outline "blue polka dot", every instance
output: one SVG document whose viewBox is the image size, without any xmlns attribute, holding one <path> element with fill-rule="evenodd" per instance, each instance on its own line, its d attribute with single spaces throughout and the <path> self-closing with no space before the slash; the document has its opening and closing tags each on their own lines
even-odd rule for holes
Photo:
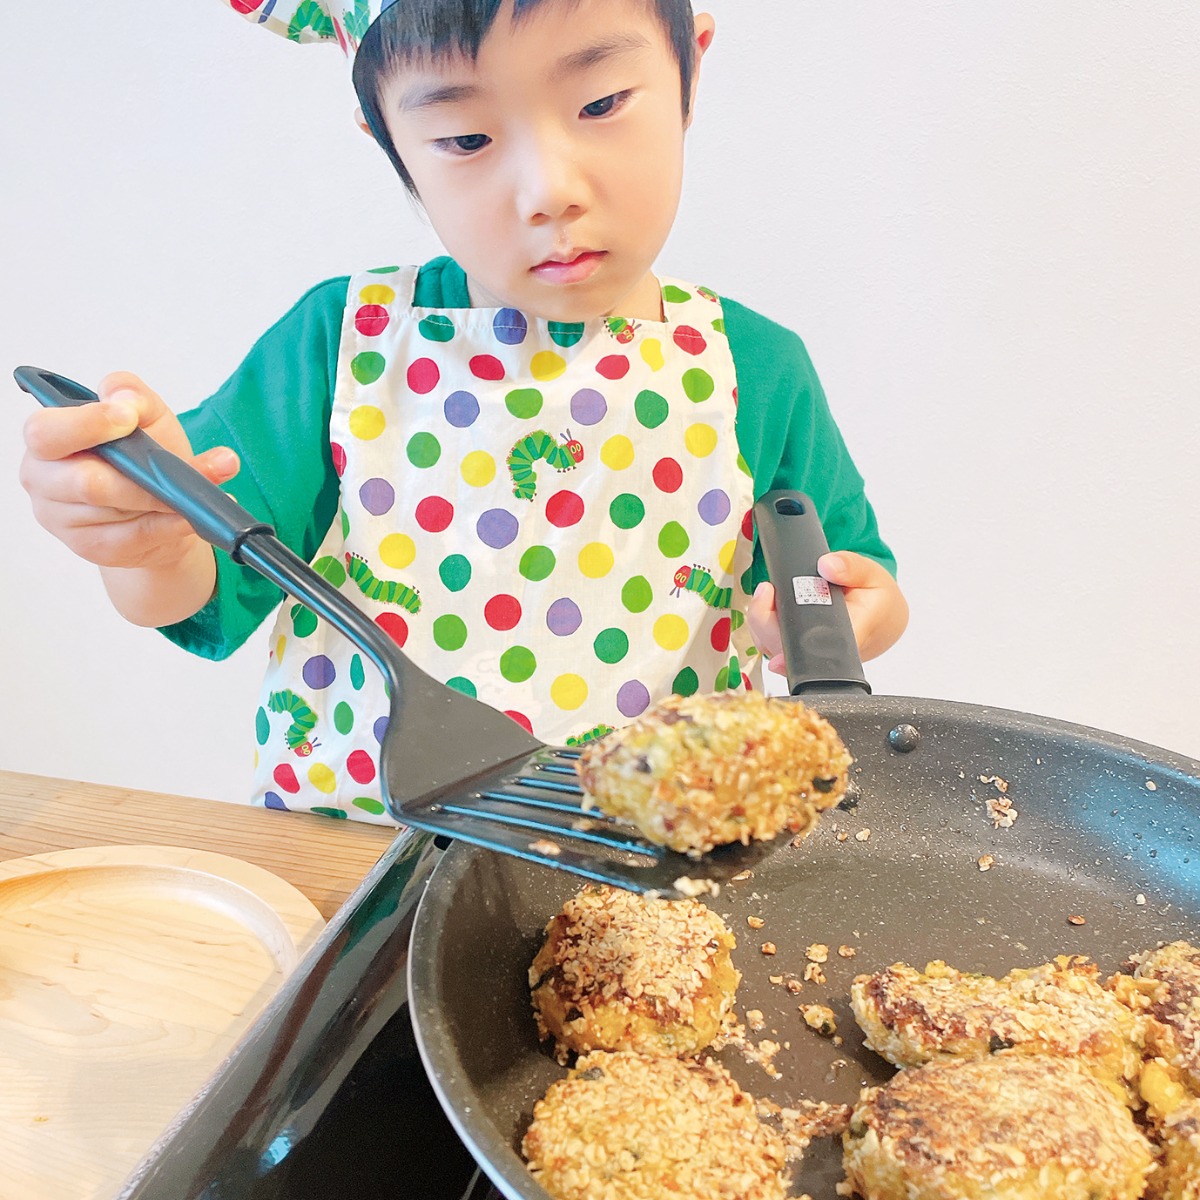
<svg viewBox="0 0 1200 1200">
<path fill-rule="evenodd" d="M 308 687 L 319 690 L 326 688 L 332 684 L 336 677 L 336 669 L 332 661 L 326 655 L 315 655 L 305 662 L 302 669 L 302 676 Z"/>
<path fill-rule="evenodd" d="M 447 397 L 444 403 L 444 411 L 447 422 L 455 428 L 468 428 L 477 420 L 480 410 L 478 399 L 471 393 L 466 391 L 456 391 Z"/>
<path fill-rule="evenodd" d="M 493 327 L 495 335 L 498 341 L 505 345 L 519 345 L 526 339 L 528 328 L 528 323 L 524 314 L 517 310 L 509 308 L 500 309 L 494 318 Z"/>
<path fill-rule="evenodd" d="M 493 549 L 501 549 L 507 547 L 516 539 L 519 529 L 519 522 L 515 516 L 503 509 L 491 509 L 481 515 L 477 523 L 477 534 L 483 543 Z"/>
<path fill-rule="evenodd" d="M 280 796 L 275 791 L 269 791 L 265 794 L 264 803 L 266 808 L 282 811 L 290 811 Z"/>
<path fill-rule="evenodd" d="M 591 426 L 598 424 L 603 419 L 607 412 L 607 403 L 604 396 L 599 392 L 592 389 L 582 389 L 575 393 L 571 400 L 571 412 L 572 418 L 578 425 Z"/>
<path fill-rule="evenodd" d="M 382 745 L 388 727 L 389 717 L 386 715 L 378 717 L 373 725 L 372 730 L 374 736 L 378 744 Z"/>
</svg>

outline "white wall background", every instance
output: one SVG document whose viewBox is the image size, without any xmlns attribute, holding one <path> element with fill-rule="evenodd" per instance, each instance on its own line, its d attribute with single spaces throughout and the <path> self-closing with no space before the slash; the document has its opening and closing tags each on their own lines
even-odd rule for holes
<svg viewBox="0 0 1200 1200">
<path fill-rule="evenodd" d="M 745 300 L 804 335 L 894 548 L 914 616 L 904 641 L 869 671 L 879 691 L 994 703 L 1109 728 L 1200 758 L 1200 7 L 1191 0 L 1009 0 L 1004 4 L 711 0 L 719 37 L 705 68 L 685 202 L 662 266 Z M 420 261 L 438 249 L 379 154 L 352 126 L 353 92 L 336 49 L 291 46 L 243 23 L 211 0 L 11 5 L 0 44 L 0 367 L 32 362 L 90 382 L 112 368 L 136 369 L 180 409 L 215 389 L 262 330 L 315 280 L 385 261 Z M 190 658 L 152 633 L 128 627 L 110 611 L 96 576 L 35 525 L 17 478 L 21 424 L 31 401 L 0 383 L 0 497 L 8 546 L 0 574 L 0 767 L 230 799 L 248 789 L 251 717 L 265 637 L 222 665 Z"/>
</svg>

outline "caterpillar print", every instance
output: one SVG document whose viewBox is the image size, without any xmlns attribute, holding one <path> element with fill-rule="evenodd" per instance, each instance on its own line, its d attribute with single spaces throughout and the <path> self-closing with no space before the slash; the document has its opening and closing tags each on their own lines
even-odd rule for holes
<svg viewBox="0 0 1200 1200">
<path fill-rule="evenodd" d="M 670 594 L 678 596 L 683 590 L 698 594 L 708 606 L 717 609 L 730 609 L 732 601 L 732 587 L 717 587 L 710 572 L 698 566 L 681 566 L 674 574 L 674 585 Z"/>
<path fill-rule="evenodd" d="M 319 743 L 309 737 L 317 723 L 317 714 L 302 696 L 290 689 L 271 692 L 268 699 L 268 706 L 273 713 L 285 713 L 291 715 L 292 721 L 284 735 L 288 747 L 299 757 L 308 757 Z"/>
<path fill-rule="evenodd" d="M 318 0 L 304 0 L 296 10 L 290 22 L 287 35 L 289 40 L 300 41 L 302 33 L 310 28 L 316 36 L 324 38 L 333 38 L 335 34 L 334 24 L 330 17 Z"/>
<path fill-rule="evenodd" d="M 606 724 L 600 724 L 579 735 L 568 736 L 565 741 L 566 746 L 571 747 L 584 746 L 598 740 L 614 731 L 614 727 Z"/>
<path fill-rule="evenodd" d="M 569 429 L 563 436 L 560 443 L 543 430 L 538 430 L 517 441 L 508 455 L 507 464 L 513 487 L 514 496 L 518 499 L 533 500 L 538 485 L 533 463 L 542 460 L 561 473 L 572 470 L 584 459 L 584 448 L 578 440 L 571 438 Z"/>
<path fill-rule="evenodd" d="M 414 614 L 420 612 L 421 602 L 418 590 L 398 581 L 388 581 L 377 578 L 370 567 L 361 556 L 348 552 L 345 556 L 347 573 L 365 596 L 381 603 L 394 605 Z"/>
</svg>

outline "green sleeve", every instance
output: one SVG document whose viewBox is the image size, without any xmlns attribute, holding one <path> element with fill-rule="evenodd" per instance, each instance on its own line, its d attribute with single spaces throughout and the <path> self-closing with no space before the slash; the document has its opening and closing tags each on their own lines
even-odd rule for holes
<svg viewBox="0 0 1200 1200">
<path fill-rule="evenodd" d="M 220 445 L 231 446 L 241 459 L 241 470 L 224 488 L 249 512 L 274 526 L 282 542 L 310 562 L 336 513 L 338 488 L 328 436 L 348 278 L 329 279 L 306 293 L 295 306 L 258 340 L 240 366 L 212 397 L 179 417 L 196 453 Z M 238 565 L 218 550 L 216 592 L 207 605 L 189 619 L 161 629 L 168 638 L 189 651 L 210 659 L 223 659 L 239 648 L 279 603 L 283 593 L 254 570 Z"/>
<path fill-rule="evenodd" d="M 896 558 L 881 538 L 872 506 L 866 497 L 863 480 L 849 454 L 804 345 L 797 335 L 735 302 L 723 299 L 726 327 L 738 377 L 738 405 L 737 428 L 739 447 L 753 475 L 756 498 L 778 487 L 802 491 L 812 499 L 823 522 L 828 543 L 833 550 L 851 550 L 874 559 L 895 576 Z M 766 578 L 765 565 L 756 539 L 752 576 L 754 586 Z"/>
</svg>

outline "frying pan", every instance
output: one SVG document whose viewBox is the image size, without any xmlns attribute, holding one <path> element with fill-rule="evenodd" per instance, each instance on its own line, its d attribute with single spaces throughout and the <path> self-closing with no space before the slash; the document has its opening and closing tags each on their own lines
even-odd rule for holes
<svg viewBox="0 0 1200 1200">
<path fill-rule="evenodd" d="M 805 842 L 767 856 L 745 881 L 728 884 L 710 904 L 737 935 L 738 1013 L 759 1009 L 765 1026 L 747 1037 L 779 1043 L 772 1070 L 731 1045 L 717 1055 L 750 1094 L 786 1106 L 802 1098 L 852 1104 L 863 1085 L 883 1082 L 894 1070 L 865 1047 L 847 1002 L 852 978 L 902 960 L 918 966 L 940 958 L 961 969 L 998 974 L 1067 953 L 1086 954 L 1111 973 L 1131 954 L 1177 938 L 1197 939 L 1200 919 L 1200 762 L 1101 731 L 1000 709 L 922 699 L 864 695 L 845 689 L 806 698 L 836 726 L 855 758 L 852 795 Z M 536 1037 L 526 976 L 547 921 L 579 885 L 568 877 L 456 843 L 434 871 L 417 911 L 409 960 L 409 1004 L 419 1047 L 435 1091 L 460 1135 L 507 1200 L 546 1200 L 517 1153 L 537 1099 L 565 1072 Z M 841 1175 L 839 1139 L 814 1141 L 793 1177 L 790 1195 L 832 1200 Z M 778 600 L 812 596 L 813 554 L 798 565 L 777 545 L 771 578 L 784 581 Z M 817 621 L 818 634 L 789 648 L 789 680 L 796 683 L 792 654 L 838 657 L 848 646 Z M 798 1009 L 801 1004 L 825 1003 L 834 1010 L 841 1046 L 808 1029 Z M 804 978 L 808 947 L 828 946 L 823 981 L 809 979 L 797 996 L 771 977 Z M 1006 795 L 1019 815 L 1009 829 L 992 824 L 986 799 Z M 851 639 L 849 661 L 809 673 L 817 679 L 862 679 Z M 759 509 L 760 531 L 770 558 L 769 515 Z M 748 927 L 747 917 L 762 917 L 761 929 Z"/>
</svg>

